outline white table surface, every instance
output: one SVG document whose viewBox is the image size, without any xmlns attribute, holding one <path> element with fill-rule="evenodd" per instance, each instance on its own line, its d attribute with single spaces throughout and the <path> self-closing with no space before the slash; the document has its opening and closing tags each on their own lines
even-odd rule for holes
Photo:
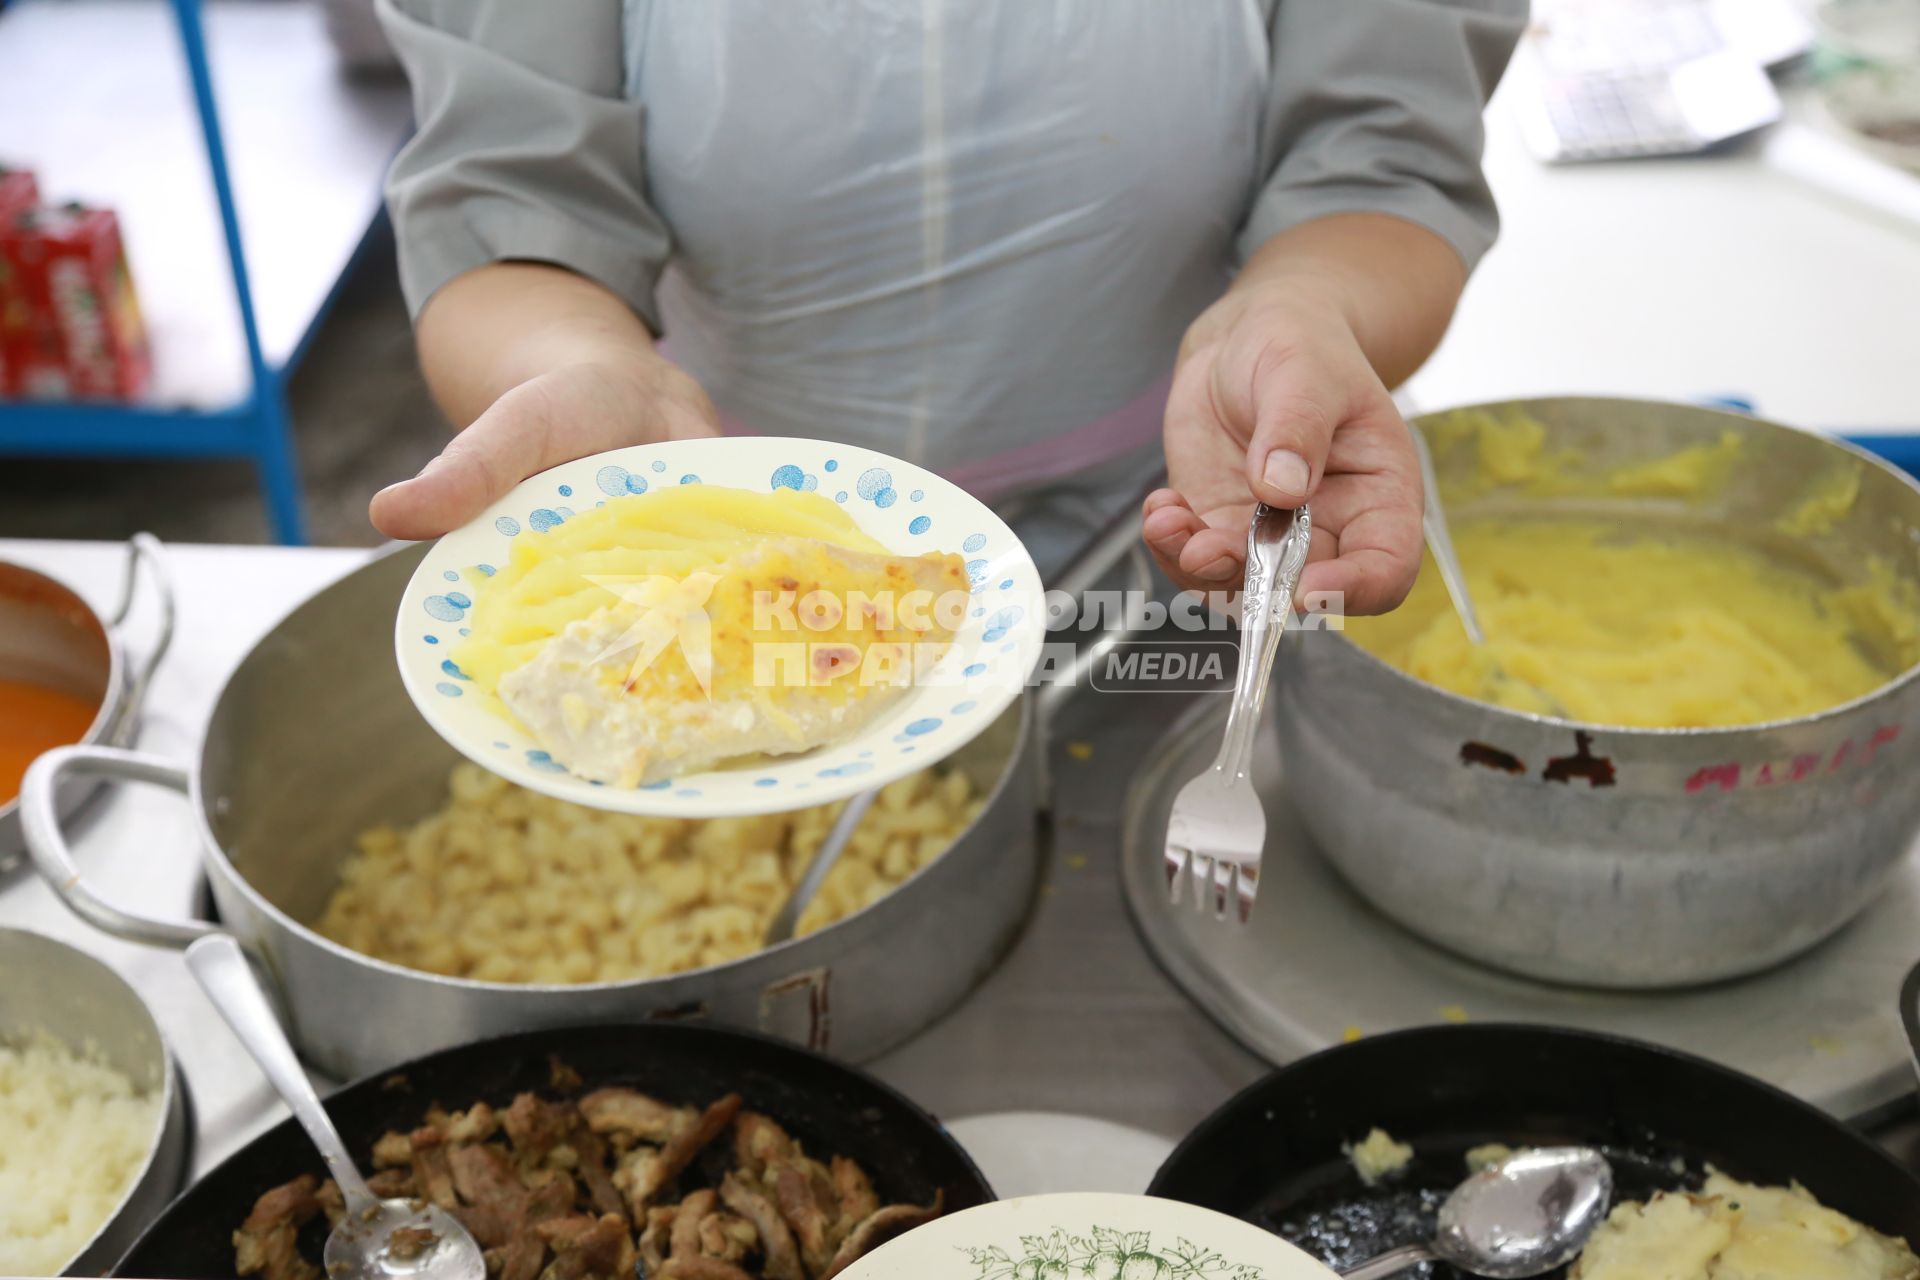
<svg viewBox="0 0 1920 1280">
<path fill-rule="evenodd" d="M 1505 103 L 1520 87 L 1509 80 L 1490 110 L 1486 168 L 1503 213 L 1502 237 L 1472 279 L 1449 336 L 1406 391 L 1419 407 L 1432 408 L 1535 395 L 1604 394 L 1692 401 L 1729 394 L 1751 400 L 1763 417 L 1822 429 L 1920 434 L 1920 382 L 1914 375 L 1920 344 L 1920 223 L 1881 215 L 1790 175 L 1768 160 L 1759 138 L 1727 155 L 1548 168 L 1527 153 Z M 1796 106 L 1814 129 L 1816 112 L 1802 100 Z"/>
</svg>

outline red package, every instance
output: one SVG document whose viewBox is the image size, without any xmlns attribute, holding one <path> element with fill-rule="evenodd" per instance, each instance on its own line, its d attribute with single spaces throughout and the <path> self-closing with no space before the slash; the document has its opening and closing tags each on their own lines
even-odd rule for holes
<svg viewBox="0 0 1920 1280">
<path fill-rule="evenodd" d="M 10 273 L 4 259 L 0 259 L 0 396 L 19 394 L 13 390 L 15 379 L 10 373 L 13 363 L 10 349 L 9 328 L 13 325 L 24 325 L 24 301 L 13 303 L 16 292 L 12 287 Z M 33 207 L 39 200 L 37 182 L 32 171 L 0 166 L 0 227 L 9 224 L 16 212 Z"/>
<path fill-rule="evenodd" d="M 10 220 L 15 212 L 39 205 L 39 194 L 35 174 L 29 170 L 13 168 L 0 164 L 0 221 Z"/>
<path fill-rule="evenodd" d="M 110 211 L 69 204 L 60 208 L 16 211 L 0 229 L 0 270 L 7 278 L 4 315 L 0 315 L 0 345 L 7 370 L 7 395 L 42 399 L 123 399 L 137 396 L 147 386 L 151 361 L 115 215 Z"/>
</svg>

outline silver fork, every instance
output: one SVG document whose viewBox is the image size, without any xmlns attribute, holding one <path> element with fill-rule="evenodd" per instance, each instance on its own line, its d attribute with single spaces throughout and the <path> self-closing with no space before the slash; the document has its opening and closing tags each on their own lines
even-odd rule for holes
<svg viewBox="0 0 1920 1280">
<path fill-rule="evenodd" d="M 1170 902 L 1180 903 L 1183 881 L 1191 874 L 1195 906 L 1202 911 L 1211 897 L 1215 919 L 1226 920 L 1228 901 L 1237 903 L 1239 923 L 1247 923 L 1255 900 L 1266 827 L 1264 811 L 1249 774 L 1252 746 L 1278 647 L 1310 545 L 1311 515 L 1306 504 L 1291 512 L 1259 504 L 1249 528 L 1238 669 L 1222 745 L 1212 767 L 1183 786 L 1172 807 L 1164 850 Z"/>
</svg>

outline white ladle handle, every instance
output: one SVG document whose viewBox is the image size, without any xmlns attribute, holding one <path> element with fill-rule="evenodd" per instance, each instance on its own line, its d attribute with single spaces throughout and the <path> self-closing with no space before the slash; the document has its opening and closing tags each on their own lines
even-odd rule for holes
<svg viewBox="0 0 1920 1280">
<path fill-rule="evenodd" d="M 1417 1265 L 1437 1259 L 1437 1255 L 1427 1246 L 1415 1244 L 1401 1247 L 1339 1273 L 1346 1280 L 1383 1280 Z"/>
<path fill-rule="evenodd" d="M 196 980 L 321 1152 L 329 1172 L 342 1191 L 349 1217 L 356 1217 L 376 1203 L 290 1045 L 241 948 L 232 937 L 217 932 L 193 942 L 185 952 L 186 963 Z"/>
</svg>

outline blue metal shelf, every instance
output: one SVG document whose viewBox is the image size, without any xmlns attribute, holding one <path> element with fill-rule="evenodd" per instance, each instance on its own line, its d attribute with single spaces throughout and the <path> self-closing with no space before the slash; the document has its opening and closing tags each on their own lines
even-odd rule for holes
<svg viewBox="0 0 1920 1280">
<path fill-rule="evenodd" d="M 358 244 L 281 365 L 275 366 L 264 351 L 216 99 L 205 32 L 202 0 L 168 0 L 178 34 L 218 209 L 230 279 L 245 343 L 248 383 L 246 393 L 236 403 L 205 409 L 148 404 L 0 402 L 0 454 L 46 456 L 230 457 L 250 460 L 257 470 L 273 533 L 284 544 L 305 543 L 306 531 L 299 474 L 286 399 L 286 384 L 349 270 L 359 261 L 379 218 L 376 213 L 360 231 Z"/>
</svg>

